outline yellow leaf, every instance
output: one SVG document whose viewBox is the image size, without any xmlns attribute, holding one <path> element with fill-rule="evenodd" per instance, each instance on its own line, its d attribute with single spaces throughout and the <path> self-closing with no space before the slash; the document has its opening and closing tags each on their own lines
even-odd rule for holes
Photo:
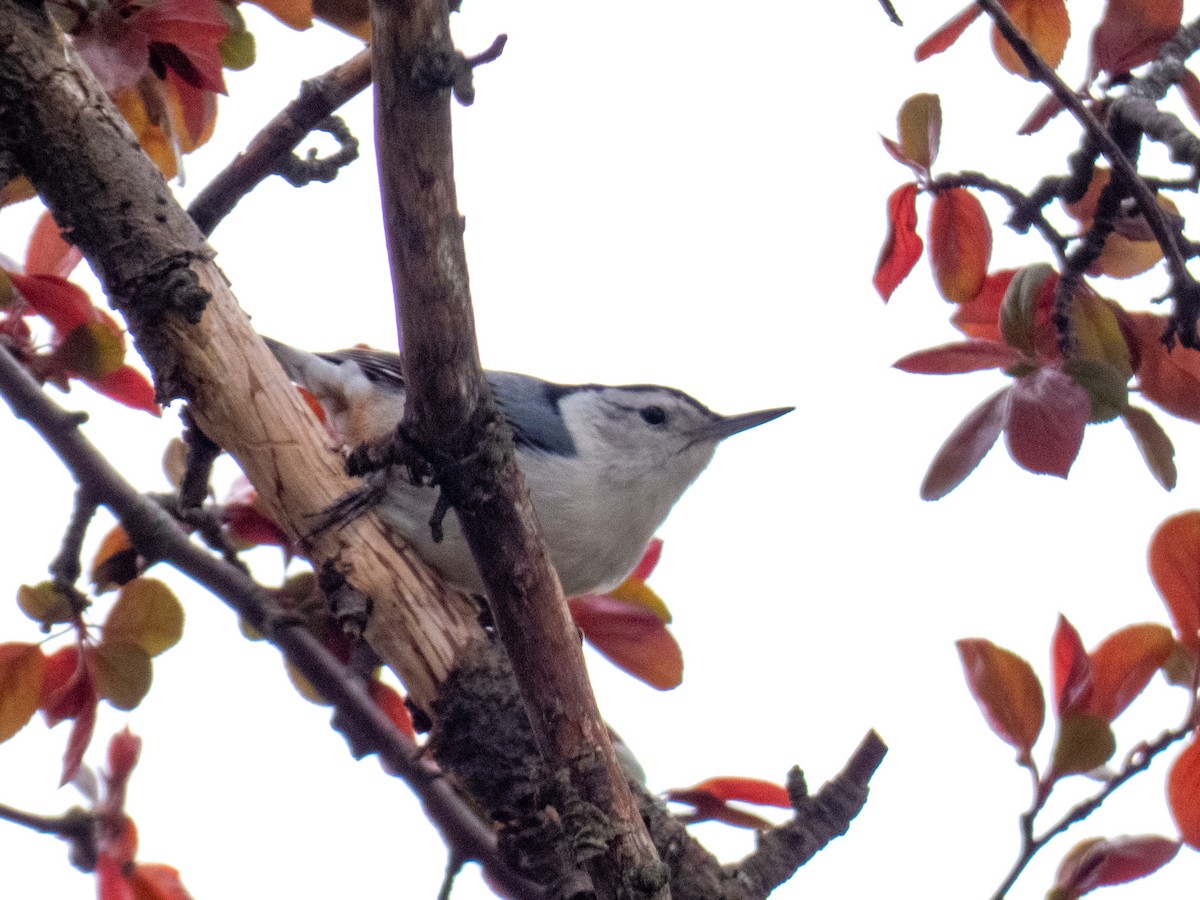
<svg viewBox="0 0 1200 900">
<path fill-rule="evenodd" d="M 155 579 L 138 578 L 128 582 L 121 591 L 103 626 L 104 641 L 122 641 L 132 643 L 140 647 L 150 656 L 156 656 L 175 645 L 181 639 L 184 622 L 184 611 L 178 599 L 164 583 Z"/>
<path fill-rule="evenodd" d="M 48 631 L 50 625 L 68 622 L 75 618 L 76 611 L 70 598 L 62 592 L 50 581 L 44 581 L 34 586 L 22 585 L 18 586 L 18 606 L 26 616 L 47 627 L 43 630 Z"/>
<path fill-rule="evenodd" d="M 94 647 L 94 654 L 97 694 L 118 709 L 127 711 L 135 708 L 147 694 L 152 682 L 152 667 L 150 656 L 141 646 L 126 640 L 110 640 L 107 633 L 103 640 Z"/>
<path fill-rule="evenodd" d="M 22 729 L 37 709 L 41 696 L 44 674 L 45 658 L 37 645 L 12 642 L 0 644 L 0 742 L 9 739 Z"/>
<path fill-rule="evenodd" d="M 649 612 L 665 624 L 669 624 L 672 620 L 672 616 L 664 602 L 644 581 L 629 579 L 610 591 L 608 595 L 613 598 L 630 604 Z"/>
</svg>

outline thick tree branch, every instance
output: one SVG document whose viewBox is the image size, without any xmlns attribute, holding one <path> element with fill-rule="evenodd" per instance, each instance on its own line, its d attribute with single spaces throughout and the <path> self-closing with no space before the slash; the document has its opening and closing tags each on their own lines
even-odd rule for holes
<svg viewBox="0 0 1200 900">
<path fill-rule="evenodd" d="M 124 313 L 141 354 L 151 366 L 161 395 L 188 397 L 200 428 L 238 460 L 273 517 L 293 539 L 302 542 L 316 567 L 332 563 L 375 603 L 366 638 L 381 658 L 400 676 L 416 706 L 426 708 L 462 650 L 484 639 L 473 602 L 446 589 L 393 530 L 367 515 L 344 527 L 310 535 L 312 518 L 352 487 L 330 438 L 300 399 L 236 303 L 201 236 L 87 69 L 74 64 L 43 11 L 12 0 L 0 0 L 0 152 L 9 151 L 100 277 L 114 305 Z"/>
<path fill-rule="evenodd" d="M 512 662 L 538 745 L 554 769 L 564 769 L 581 801 L 610 815 L 609 832 L 581 857 L 599 897 L 666 897 L 667 875 L 645 830 L 613 752 L 587 679 L 577 630 L 571 621 L 514 457 L 511 436 L 492 399 L 479 360 L 453 172 L 450 95 L 456 56 L 450 37 L 446 0 L 379 0 L 371 5 L 375 60 L 377 143 L 385 223 L 406 377 L 405 430 L 419 442 L 454 460 L 484 459 L 486 465 L 460 465 L 443 480 L 442 489 L 453 504 L 488 593 L 493 618 Z"/>
<path fill-rule="evenodd" d="M 159 504 L 136 491 L 79 430 L 79 418 L 55 405 L 9 353 L 0 348 L 0 391 L 16 415 L 32 426 L 64 463 L 78 484 L 87 484 L 89 496 L 108 508 L 117 517 L 141 554 L 150 560 L 167 562 L 224 601 L 279 648 L 288 660 L 335 707 L 338 726 L 354 748 L 378 754 L 388 769 L 402 778 L 419 797 L 428 817 L 458 856 L 479 861 L 515 897 L 539 898 L 540 888 L 513 872 L 498 854 L 494 834 L 421 755 L 418 747 L 398 730 L 370 698 L 360 681 L 298 621 L 283 614 L 268 594 L 241 569 L 213 557 L 189 541 Z"/>
</svg>

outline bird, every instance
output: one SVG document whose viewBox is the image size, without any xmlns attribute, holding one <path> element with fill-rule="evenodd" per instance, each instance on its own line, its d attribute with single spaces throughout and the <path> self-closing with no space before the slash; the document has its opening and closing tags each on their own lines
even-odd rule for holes
<svg viewBox="0 0 1200 900">
<path fill-rule="evenodd" d="M 680 389 L 656 385 L 557 384 L 530 375 L 501 371 L 484 371 L 501 412 L 512 430 L 517 463 L 523 474 L 552 561 L 567 598 L 606 592 L 622 582 L 639 562 L 650 540 L 681 496 L 709 464 L 720 441 L 793 411 L 792 406 L 721 416 Z M 323 408 L 327 426 L 346 449 L 390 436 L 403 418 L 405 391 L 400 354 L 361 348 L 316 354 L 264 337 L 288 377 L 311 394 Z M 487 593 L 455 517 L 446 518 L 440 539 L 435 539 L 429 523 L 438 500 L 436 487 L 414 484 L 404 472 L 385 470 L 378 511 L 448 583 L 473 594 Z"/>
</svg>

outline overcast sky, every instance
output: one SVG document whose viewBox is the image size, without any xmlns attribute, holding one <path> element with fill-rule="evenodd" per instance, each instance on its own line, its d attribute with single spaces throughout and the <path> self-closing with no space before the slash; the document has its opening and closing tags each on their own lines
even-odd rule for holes
<svg viewBox="0 0 1200 900">
<path fill-rule="evenodd" d="M 1033 140 L 1014 133 L 1043 92 L 998 70 L 981 23 L 946 55 L 917 66 L 911 48 L 959 8 L 955 2 L 898 3 L 906 28 L 890 25 L 874 0 L 827 4 L 606 3 L 468 2 L 455 24 L 461 49 L 473 54 L 507 31 L 504 58 L 478 73 L 476 106 L 456 111 L 456 165 L 484 365 L 560 380 L 676 384 L 723 413 L 794 404 L 796 413 L 730 440 L 664 527 L 665 554 L 650 583 L 671 607 L 687 667 L 681 688 L 659 694 L 589 655 L 601 708 L 641 760 L 656 791 L 727 773 L 780 780 L 795 762 L 815 788 L 838 769 L 869 727 L 892 746 L 854 826 L 775 895 L 781 898 L 896 895 L 989 898 L 1016 856 L 1018 813 L 1028 805 L 1028 777 L 986 725 L 964 686 L 953 640 L 982 635 L 1024 654 L 1048 681 L 1048 639 L 1060 610 L 1078 626 L 1088 647 L 1128 622 L 1167 620 L 1145 570 L 1145 545 L 1159 520 L 1194 505 L 1200 470 L 1196 426 L 1159 416 L 1178 447 L 1179 488 L 1162 492 L 1120 424 L 1091 427 L 1069 482 L 1021 472 L 998 446 L 962 488 L 932 505 L 916 493 L 931 454 L 965 413 L 1004 382 L 995 372 L 935 379 L 891 370 L 903 353 L 955 339 L 924 262 L 885 308 L 869 283 L 883 233 L 885 196 L 909 174 L 883 152 L 877 133 L 893 134 L 897 107 L 914 91 L 939 91 L 945 115 L 939 170 L 982 169 L 1021 187 L 1059 170 L 1078 132 L 1064 119 Z M 212 597 L 158 571 L 181 589 L 189 616 L 184 642 L 155 662 L 156 686 L 134 714 L 102 713 L 92 760 L 126 720 L 146 741 L 127 807 L 141 830 L 143 860 L 175 864 L 195 897 L 434 897 L 445 854 L 403 785 L 350 758 L 323 711 L 296 698 L 272 649 L 241 639 L 233 615 Z M 371 147 L 369 97 L 345 108 L 364 157 L 334 184 L 297 191 L 275 179 L 246 200 L 213 237 L 219 261 L 261 332 L 313 349 L 395 341 Z M 355 42 L 321 27 L 300 35 L 245 7 L 260 48 L 260 64 L 230 80 L 213 142 L 186 160 L 188 199 L 297 91 L 298 83 L 353 55 Z M 0 416 L 12 476 L 2 539 L 10 584 L 38 581 L 57 546 L 73 487 L 26 426 Z M 158 458 L 179 422 L 121 410 L 77 388 L 64 402 L 94 412 L 87 432 L 145 490 L 165 487 Z M 1077 839 L 1099 834 L 1174 832 L 1162 795 L 1162 763 L 1033 864 L 1011 897 L 1043 897 L 1056 862 Z M 66 731 L 37 724 L 0 749 L 0 802 L 49 813 L 75 802 L 69 789 L 54 793 Z M 58 842 L 0 823 L 0 864 L 7 896 L 90 897 L 93 883 L 69 868 Z M 1122 749 L 1179 721 L 1184 699 L 1157 683 L 1118 723 Z M 1194 891 L 1200 866 L 1187 850 L 1164 873 L 1119 891 L 1130 900 Z M 993 268 L 1052 258 L 1036 238 L 997 234 Z M 0 251 L 19 259 L 36 210 L 30 204 L 0 213 Z M 1065 77 L 1080 80 L 1085 29 L 1101 4 L 1079 0 Z M 728 860 L 751 848 L 749 835 L 707 825 L 698 834 Z M 36 640 L 36 626 L 0 604 L 4 640 Z M 263 579 L 279 577 L 277 554 L 257 554 Z M 472 871 L 455 897 L 488 896 Z M 1162 291 L 1161 272 L 1137 287 L 1140 298 Z M 997 226 L 1005 211 L 984 199 Z"/>
</svg>

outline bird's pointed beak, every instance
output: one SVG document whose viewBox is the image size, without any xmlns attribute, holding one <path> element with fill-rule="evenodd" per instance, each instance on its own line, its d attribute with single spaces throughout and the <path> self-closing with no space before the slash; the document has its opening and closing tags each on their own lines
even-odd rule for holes
<svg viewBox="0 0 1200 900">
<path fill-rule="evenodd" d="M 733 435 L 773 420 L 794 410 L 794 407 L 783 407 L 726 416 L 722 416 L 703 428 L 700 437 L 721 440 Z"/>
</svg>

